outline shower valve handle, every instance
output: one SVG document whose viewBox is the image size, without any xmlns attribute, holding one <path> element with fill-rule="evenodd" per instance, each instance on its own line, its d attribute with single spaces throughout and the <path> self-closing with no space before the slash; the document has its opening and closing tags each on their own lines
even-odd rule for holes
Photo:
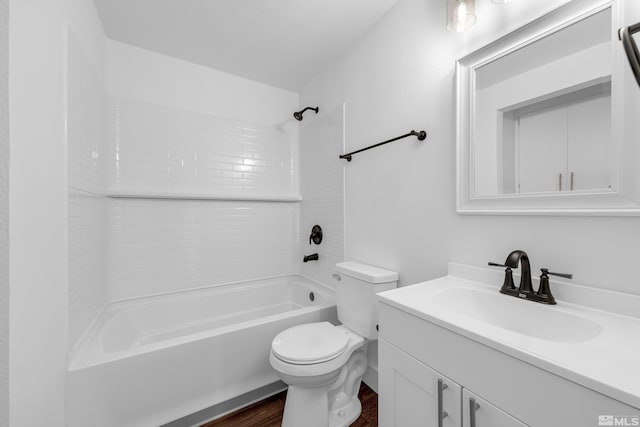
<svg viewBox="0 0 640 427">
<path fill-rule="evenodd" d="M 312 231 L 309 237 L 309 243 L 311 246 L 312 242 L 318 245 L 322 242 L 323 238 L 323 233 L 322 228 L 318 225 L 314 225 L 312 229 Z"/>
</svg>

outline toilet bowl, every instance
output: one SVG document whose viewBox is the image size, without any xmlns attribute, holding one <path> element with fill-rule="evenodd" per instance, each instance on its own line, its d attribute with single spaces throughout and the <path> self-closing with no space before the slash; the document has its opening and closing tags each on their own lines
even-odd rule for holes
<svg viewBox="0 0 640 427">
<path fill-rule="evenodd" d="M 367 368 L 366 348 L 367 340 L 352 332 L 343 326 L 335 326 L 328 322 L 321 322 L 301 325 L 283 331 L 274 339 L 270 358 L 270 362 L 282 380 L 289 385 L 282 426 L 347 426 L 360 415 L 361 409 L 357 396 L 361 378 Z"/>
<path fill-rule="evenodd" d="M 375 293 L 397 287 L 397 273 L 376 267 L 354 262 L 336 264 L 337 279 L 336 292 L 338 318 L 344 323 L 337 327 L 328 322 L 309 323 L 292 327 L 281 332 L 274 338 L 269 361 L 283 382 L 289 385 L 284 411 L 282 427 L 341 427 L 349 425 L 358 418 L 361 412 L 361 404 L 357 396 L 362 378 L 367 368 L 367 344 L 377 337 L 377 317 Z"/>
</svg>

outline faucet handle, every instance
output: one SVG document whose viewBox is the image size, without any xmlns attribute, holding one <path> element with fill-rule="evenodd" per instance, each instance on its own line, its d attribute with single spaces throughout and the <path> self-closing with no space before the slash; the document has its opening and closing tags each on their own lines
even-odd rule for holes
<svg viewBox="0 0 640 427">
<path fill-rule="evenodd" d="M 505 276 L 503 284 L 500 291 L 501 293 L 512 294 L 515 290 L 515 286 L 513 281 L 512 270 L 509 266 L 492 262 L 488 262 L 488 266 L 494 266 L 501 267 L 505 268 Z"/>
<path fill-rule="evenodd" d="M 312 231 L 309 237 L 309 243 L 311 246 L 312 242 L 318 245 L 322 242 L 323 238 L 323 233 L 322 228 L 318 225 L 314 225 L 312 229 Z"/>
<path fill-rule="evenodd" d="M 553 296 L 549 284 L 549 275 L 552 275 L 570 279 L 574 276 L 571 274 L 561 273 L 549 272 L 548 268 L 541 268 L 540 284 L 536 295 L 542 299 L 542 300 L 538 302 L 543 302 L 549 304 L 556 304 L 555 298 Z"/>
<path fill-rule="evenodd" d="M 494 266 L 506 268 L 511 268 L 505 265 L 492 262 L 488 262 L 489 267 L 490 266 Z"/>
<path fill-rule="evenodd" d="M 541 268 L 541 271 L 543 274 L 550 275 L 571 279 L 573 278 L 573 274 L 561 273 L 554 272 L 550 272 L 547 268 Z"/>
</svg>

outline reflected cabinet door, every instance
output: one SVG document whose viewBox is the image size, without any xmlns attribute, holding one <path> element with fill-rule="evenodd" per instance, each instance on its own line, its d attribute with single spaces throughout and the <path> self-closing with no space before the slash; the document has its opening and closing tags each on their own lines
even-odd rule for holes
<svg viewBox="0 0 640 427">
<path fill-rule="evenodd" d="M 461 425 L 460 415 L 461 387 L 454 382 L 443 376 L 382 339 L 378 342 L 379 348 L 379 426 L 384 427 L 414 427 L 418 426 L 441 427 L 457 427 Z"/>
<path fill-rule="evenodd" d="M 561 107 L 531 113 L 518 117 L 518 123 L 516 145 L 517 156 L 516 175 L 519 180 L 517 184 L 518 193 L 533 193 L 538 192 L 561 191 L 563 176 L 566 176 L 567 150 L 566 107 Z"/>
<path fill-rule="evenodd" d="M 559 191 L 605 190 L 611 187 L 610 177 L 611 105 L 611 95 L 599 95 L 524 114 L 517 118 L 516 143 L 517 162 L 516 171 L 518 193 L 533 193 Z"/>
<path fill-rule="evenodd" d="M 567 165 L 566 172 L 567 176 L 566 189 L 570 191 L 591 190 L 606 190 L 611 188 L 611 161 L 610 157 L 611 135 L 611 96 L 599 96 L 587 99 L 572 105 L 567 109 Z"/>
</svg>

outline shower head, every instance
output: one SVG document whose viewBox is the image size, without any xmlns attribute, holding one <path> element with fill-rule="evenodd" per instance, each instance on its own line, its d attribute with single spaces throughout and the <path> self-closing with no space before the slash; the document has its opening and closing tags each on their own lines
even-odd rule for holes
<svg viewBox="0 0 640 427">
<path fill-rule="evenodd" d="M 319 111 L 319 107 L 307 107 L 300 111 L 298 111 L 293 113 L 293 116 L 296 120 L 301 121 L 303 120 L 303 113 L 308 110 L 314 110 L 317 115 Z"/>
</svg>

